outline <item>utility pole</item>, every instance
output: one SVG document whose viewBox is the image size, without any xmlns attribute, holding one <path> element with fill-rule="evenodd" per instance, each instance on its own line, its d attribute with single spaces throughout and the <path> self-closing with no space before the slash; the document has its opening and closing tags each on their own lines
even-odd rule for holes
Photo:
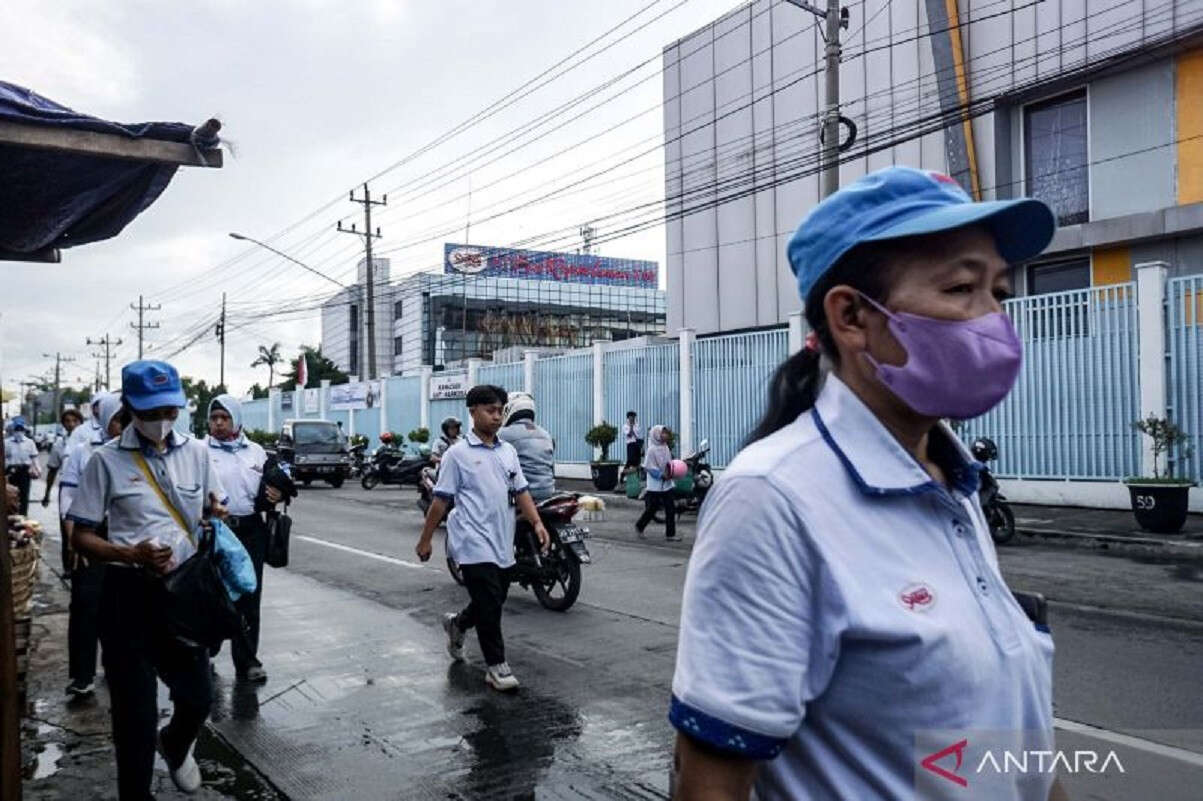
<svg viewBox="0 0 1203 801">
<path fill-rule="evenodd" d="M 119 338 L 114 341 L 107 332 L 102 338 L 95 340 L 87 337 L 86 344 L 105 347 L 103 355 L 94 353 L 93 356 L 97 358 L 103 358 L 105 363 L 105 379 L 104 386 L 107 391 L 111 386 L 111 347 L 123 344 L 123 340 Z"/>
<path fill-rule="evenodd" d="M 226 293 L 222 292 L 222 301 L 221 314 L 218 322 L 215 327 L 215 332 L 220 344 L 220 371 L 219 386 L 224 387 L 225 346 L 226 342 Z"/>
<path fill-rule="evenodd" d="M 821 166 L 821 191 L 824 198 L 838 191 L 839 185 L 840 86 L 839 69 L 841 55 L 840 28 L 848 28 L 849 21 L 847 8 L 841 9 L 838 0 L 827 0 L 825 11 L 803 0 L 786 0 L 792 4 L 825 21 L 825 104 L 821 130 Z"/>
<path fill-rule="evenodd" d="M 374 267 L 372 252 L 372 239 L 381 237 L 379 226 L 373 231 L 371 223 L 371 207 L 377 205 L 387 205 L 387 195 L 382 196 L 382 200 L 372 200 L 367 182 L 362 185 L 363 198 L 355 198 L 353 190 L 349 195 L 350 201 L 364 206 L 365 223 L 364 230 L 359 231 L 354 223 L 349 229 L 343 228 L 340 220 L 337 225 L 337 231 L 358 235 L 363 238 L 365 246 L 366 262 L 366 311 L 368 379 L 373 381 L 376 377 L 376 352 Z"/>
<path fill-rule="evenodd" d="M 131 328 L 137 332 L 138 340 L 138 359 L 142 360 L 144 351 L 144 330 L 157 329 L 160 327 L 158 322 L 150 323 L 144 323 L 144 311 L 160 311 L 162 306 L 158 304 L 150 305 L 144 303 L 142 295 L 139 295 L 137 306 L 130 304 L 130 309 L 138 312 L 138 323 L 130 323 Z"/>
<path fill-rule="evenodd" d="M 75 362 L 74 357 L 64 357 L 61 353 L 56 352 L 53 358 L 55 359 L 54 380 L 54 417 L 57 420 L 62 411 L 61 406 L 61 366 L 63 362 Z M 44 353 L 43 358 L 51 358 L 50 354 Z"/>
</svg>

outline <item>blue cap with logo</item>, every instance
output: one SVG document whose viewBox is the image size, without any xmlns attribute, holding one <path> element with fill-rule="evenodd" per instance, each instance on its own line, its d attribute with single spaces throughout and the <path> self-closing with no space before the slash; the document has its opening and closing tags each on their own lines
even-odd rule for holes
<svg viewBox="0 0 1203 801">
<path fill-rule="evenodd" d="M 11 430 L 27 430 L 27 422 L 23 416 L 18 415 L 11 420 L 10 427 Z"/>
<path fill-rule="evenodd" d="M 1038 200 L 1026 198 L 975 203 L 953 178 L 937 172 L 894 166 L 871 172 L 823 200 L 805 218 L 787 244 L 787 255 L 804 303 L 816 282 L 856 245 L 947 231 L 975 224 L 985 225 L 993 234 L 1000 256 L 1011 264 L 1035 257 L 1047 247 L 1056 229 L 1055 217 L 1047 205 Z"/>
<path fill-rule="evenodd" d="M 139 360 L 125 365 L 122 370 L 122 396 L 135 410 L 142 411 L 162 407 L 182 407 L 187 403 L 176 368 L 166 362 L 154 360 Z"/>
</svg>

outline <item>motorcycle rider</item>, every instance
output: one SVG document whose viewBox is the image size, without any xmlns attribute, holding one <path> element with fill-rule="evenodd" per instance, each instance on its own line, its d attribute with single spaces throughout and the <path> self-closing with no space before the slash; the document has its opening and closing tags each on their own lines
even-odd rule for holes
<svg viewBox="0 0 1203 801">
<path fill-rule="evenodd" d="M 437 465 L 441 460 L 444 453 L 460 439 L 461 421 L 452 415 L 441 421 L 441 434 L 432 447 L 430 456 L 432 463 Z"/>
<path fill-rule="evenodd" d="M 503 411 L 503 426 L 498 433 L 498 439 L 511 444 L 517 452 L 522 471 L 527 480 L 532 498 L 538 503 L 551 497 L 555 492 L 554 461 L 554 440 L 550 434 L 534 422 L 536 409 L 534 397 L 526 392 L 514 392 L 509 395 L 509 399 Z"/>
</svg>

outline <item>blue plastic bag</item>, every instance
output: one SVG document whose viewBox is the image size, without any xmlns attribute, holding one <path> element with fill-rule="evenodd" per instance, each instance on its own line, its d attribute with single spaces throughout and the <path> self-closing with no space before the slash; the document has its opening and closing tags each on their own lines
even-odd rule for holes
<svg viewBox="0 0 1203 801">
<path fill-rule="evenodd" d="M 240 597 L 253 593 L 258 587 L 253 563 L 251 557 L 235 534 L 224 522 L 216 518 L 212 520 L 215 532 L 214 554 L 227 593 L 231 601 L 237 601 Z"/>
</svg>

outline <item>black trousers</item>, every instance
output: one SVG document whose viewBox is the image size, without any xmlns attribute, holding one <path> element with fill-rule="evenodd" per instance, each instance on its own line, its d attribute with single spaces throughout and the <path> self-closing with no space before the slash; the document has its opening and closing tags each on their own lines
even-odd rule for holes
<svg viewBox="0 0 1203 801">
<path fill-rule="evenodd" d="M 82 686 L 92 683 L 95 677 L 99 637 L 98 624 L 105 565 L 93 562 L 86 563 L 81 559 L 79 565 L 71 574 L 71 592 L 68 627 L 69 677 L 73 683 Z"/>
<path fill-rule="evenodd" d="M 510 570 L 491 563 L 460 565 L 465 584 L 470 596 L 470 602 L 457 618 L 457 625 L 463 630 L 476 629 L 478 640 L 487 665 L 497 665 L 506 661 L 503 636 L 501 626 L 502 610 L 507 597 L 511 579 Z"/>
<path fill-rule="evenodd" d="M 162 679 L 171 691 L 173 714 L 164 733 L 164 747 L 171 765 L 180 763 L 195 740 L 209 712 L 212 699 L 207 651 L 185 645 L 167 634 L 152 580 L 138 569 L 109 565 L 105 570 L 100 603 L 100 637 L 103 650 L 103 662 L 111 698 L 111 715 L 118 776 L 119 801 L 153 801 L 151 790 L 159 719 L 157 679 Z"/>
<path fill-rule="evenodd" d="M 261 514 L 235 518 L 234 531 L 252 559 L 256 577 L 257 587 L 253 594 L 241 597 L 235 604 L 247 623 L 246 638 L 234 638 L 231 642 L 231 651 L 236 673 L 243 674 L 251 667 L 262 665 L 257 657 L 260 632 L 260 609 L 262 594 L 262 580 L 267 544 L 267 526 Z"/>
<path fill-rule="evenodd" d="M 657 508 L 663 508 L 665 516 L 666 538 L 675 538 L 675 490 L 669 490 L 662 492 L 646 491 L 645 496 L 645 509 L 636 523 L 637 528 L 641 533 L 651 521 Z"/>
<path fill-rule="evenodd" d="M 629 468 L 632 467 L 637 468 L 640 466 L 642 458 L 642 440 L 638 440 L 626 444 L 626 462 L 625 466 Z"/>
<path fill-rule="evenodd" d="M 19 495 L 19 514 L 25 516 L 28 512 L 31 483 L 30 467 L 25 465 L 9 466 L 7 471 L 9 483 L 13 484 L 18 489 Z"/>
</svg>

